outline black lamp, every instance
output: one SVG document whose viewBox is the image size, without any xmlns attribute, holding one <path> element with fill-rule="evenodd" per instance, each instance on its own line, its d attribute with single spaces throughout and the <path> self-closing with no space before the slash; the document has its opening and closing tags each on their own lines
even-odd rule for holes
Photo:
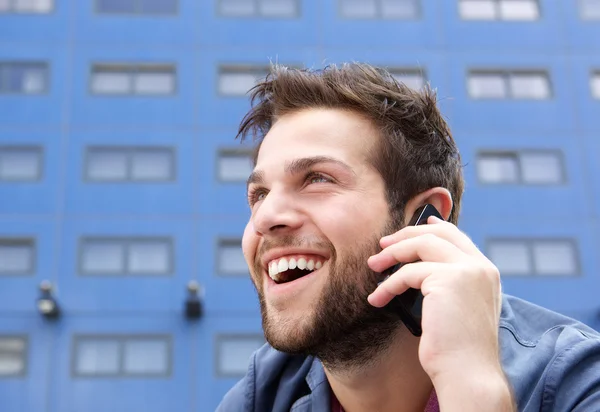
<svg viewBox="0 0 600 412">
<path fill-rule="evenodd" d="M 202 303 L 198 294 L 201 288 L 198 282 L 193 280 L 187 283 L 188 296 L 185 302 L 185 314 L 187 319 L 193 320 L 201 318 L 203 314 L 203 307 Z"/>
<path fill-rule="evenodd" d="M 37 308 L 41 315 L 48 319 L 57 319 L 60 315 L 60 308 L 57 302 L 52 293 L 53 286 L 50 281 L 45 280 L 40 283 L 40 296 L 37 302 Z"/>
</svg>

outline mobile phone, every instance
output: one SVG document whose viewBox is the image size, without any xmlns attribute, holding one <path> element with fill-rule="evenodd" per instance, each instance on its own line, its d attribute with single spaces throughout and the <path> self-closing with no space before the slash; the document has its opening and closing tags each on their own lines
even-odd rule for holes
<svg viewBox="0 0 600 412">
<path fill-rule="evenodd" d="M 420 290 L 411 288 L 402 294 L 395 297 L 385 306 L 385 310 L 391 311 L 398 315 L 410 332 L 415 336 L 421 336 L 422 332 L 421 325 L 423 296 Z M 410 226 L 426 224 L 427 220 L 430 216 L 435 216 L 443 220 L 443 218 L 433 205 L 427 204 L 417 209 L 411 219 L 408 225 Z M 402 267 L 403 263 L 399 263 L 382 272 L 382 280 L 378 283 L 380 284 Z"/>
</svg>

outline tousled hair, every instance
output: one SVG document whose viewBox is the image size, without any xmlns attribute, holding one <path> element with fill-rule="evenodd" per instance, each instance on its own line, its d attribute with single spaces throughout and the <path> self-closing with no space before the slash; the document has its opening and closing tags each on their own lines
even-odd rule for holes
<svg viewBox="0 0 600 412">
<path fill-rule="evenodd" d="M 448 220 L 457 225 L 464 185 L 460 154 L 446 122 L 439 111 L 435 92 L 427 85 L 417 91 L 398 81 L 387 70 L 362 63 L 347 63 L 340 66 L 332 65 L 320 70 L 290 68 L 273 64 L 267 77 L 250 90 L 252 108 L 241 122 L 237 136 L 242 140 L 250 134 L 258 141 L 253 158 L 254 166 L 263 139 L 277 119 L 283 115 L 311 108 L 350 110 L 369 120 L 378 132 L 379 138 L 372 153 L 368 153 L 369 162 L 380 174 L 385 182 L 387 198 L 392 216 L 396 222 L 402 219 L 404 207 L 412 197 L 433 187 L 444 187 L 450 191 L 453 201 L 453 208 Z"/>
</svg>

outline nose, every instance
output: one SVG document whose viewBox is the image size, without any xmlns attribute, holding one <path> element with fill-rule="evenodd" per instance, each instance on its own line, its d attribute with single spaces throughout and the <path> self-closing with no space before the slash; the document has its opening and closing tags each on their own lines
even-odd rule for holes
<svg viewBox="0 0 600 412">
<path fill-rule="evenodd" d="M 297 203 L 289 194 L 276 190 L 271 190 L 261 203 L 252 218 L 255 231 L 264 236 L 286 234 L 299 228 L 302 224 L 302 216 L 297 207 Z"/>
</svg>

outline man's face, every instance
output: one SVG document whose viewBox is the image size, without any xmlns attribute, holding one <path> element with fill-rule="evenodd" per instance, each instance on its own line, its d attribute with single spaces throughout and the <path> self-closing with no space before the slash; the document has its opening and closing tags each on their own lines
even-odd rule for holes
<svg viewBox="0 0 600 412">
<path fill-rule="evenodd" d="M 256 168 L 249 180 L 249 201 L 252 213 L 244 234 L 243 249 L 260 301 L 266 339 L 277 349 L 292 353 L 308 353 L 322 357 L 335 356 L 331 351 L 333 345 L 355 351 L 360 350 L 359 335 L 364 334 L 364 339 L 371 340 L 373 327 L 385 333 L 398 325 L 378 309 L 371 307 L 365 298 L 374 290 L 379 279 L 367 266 L 368 257 L 377 252 L 380 237 L 397 229 L 391 226 L 383 179 L 368 161 L 369 154 L 376 149 L 377 133 L 369 121 L 352 112 L 330 109 L 312 109 L 281 116 L 265 137 L 258 155 Z"/>
</svg>

